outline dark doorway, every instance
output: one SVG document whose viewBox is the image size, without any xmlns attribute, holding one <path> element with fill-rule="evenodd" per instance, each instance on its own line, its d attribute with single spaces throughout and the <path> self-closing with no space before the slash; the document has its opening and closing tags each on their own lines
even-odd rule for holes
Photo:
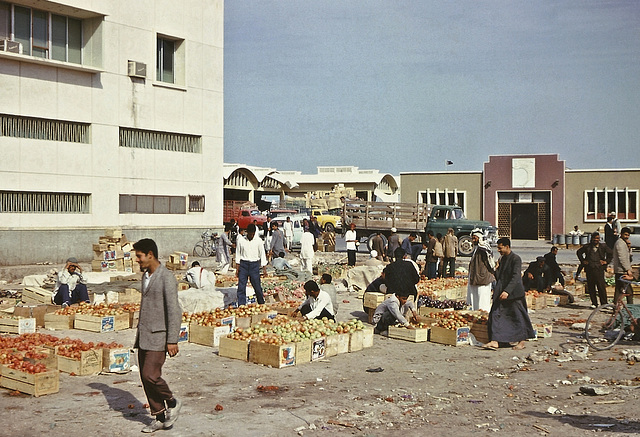
<svg viewBox="0 0 640 437">
<path fill-rule="evenodd" d="M 511 238 L 513 239 L 538 240 L 538 211 L 537 204 L 533 203 L 513 203 L 511 210 Z"/>
</svg>

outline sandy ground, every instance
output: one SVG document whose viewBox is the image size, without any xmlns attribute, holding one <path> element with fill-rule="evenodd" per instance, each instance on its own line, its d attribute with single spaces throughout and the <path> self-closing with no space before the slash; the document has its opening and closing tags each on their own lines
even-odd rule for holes
<svg viewBox="0 0 640 437">
<path fill-rule="evenodd" d="M 191 344 L 181 344 L 179 356 L 166 361 L 164 375 L 176 395 L 185 402 L 181 415 L 174 428 L 154 433 L 163 436 L 317 436 L 348 435 L 363 436 L 450 435 L 475 434 L 583 436 L 598 432 L 613 436 L 640 435 L 640 363 L 631 365 L 621 359 L 623 348 L 640 349 L 639 343 L 628 343 L 607 352 L 588 352 L 587 359 L 558 362 L 567 358 L 576 347 L 584 344 L 581 333 L 560 325 L 553 325 L 553 337 L 530 342 L 522 352 L 506 348 L 491 352 L 470 346 L 456 347 L 425 343 L 413 343 L 376 336 L 371 348 L 285 369 L 276 369 L 217 356 L 217 349 Z M 60 373 L 60 393 L 36 398 L 24 395 L 11 396 L 9 391 L 0 388 L 0 405 L 5 413 L 0 435 L 24 436 L 59 435 L 135 436 L 151 420 L 137 371 L 121 375 L 72 376 Z M 533 323 L 550 323 L 559 318 L 585 319 L 591 311 L 585 299 L 570 307 L 551 307 L 531 313 Z M 78 331 L 43 331 L 90 341 L 115 341 L 128 345 L 133 345 L 135 330 L 101 334 Z M 339 320 L 355 317 L 365 320 L 362 303 L 353 292 L 340 293 Z M 600 397 L 580 394 L 580 386 L 593 383 L 605 385 L 609 393 Z M 277 386 L 278 390 L 263 392 L 256 389 L 258 385 Z M 385 370 L 377 374 L 366 371 L 378 366 Z M 528 359 L 533 353 L 535 362 Z"/>
</svg>

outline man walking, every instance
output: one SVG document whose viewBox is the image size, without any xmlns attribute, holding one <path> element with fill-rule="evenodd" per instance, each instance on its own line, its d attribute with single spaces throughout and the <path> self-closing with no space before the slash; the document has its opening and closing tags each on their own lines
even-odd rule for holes
<svg viewBox="0 0 640 437">
<path fill-rule="evenodd" d="M 576 253 L 578 258 L 585 269 L 587 277 L 587 286 L 593 308 L 598 307 L 598 296 L 600 299 L 600 304 L 603 305 L 607 303 L 606 286 L 604 275 L 605 268 L 611 261 L 613 257 L 613 251 L 605 244 L 600 244 L 600 234 L 597 232 L 593 232 L 590 243 L 580 248 Z M 598 292 L 596 295 L 596 287 Z"/>
<path fill-rule="evenodd" d="M 501 343 L 515 343 L 512 349 L 519 350 L 524 349 L 526 339 L 536 337 L 528 315 L 525 297 L 525 293 L 520 272 L 522 263 L 521 258 L 511 250 L 511 243 L 509 238 L 504 237 L 498 240 L 498 250 L 501 255 L 496 273 L 496 284 L 493 295 L 493 302 L 489 316 L 488 325 L 489 336 L 491 341 L 484 346 L 487 349 L 496 350 Z"/>
<path fill-rule="evenodd" d="M 288 215 L 285 222 L 283 222 L 283 227 L 285 242 L 285 246 L 288 251 L 292 250 L 291 249 L 291 243 L 292 245 L 294 231 L 293 224 L 290 217 Z"/>
<path fill-rule="evenodd" d="M 345 234 L 346 247 L 347 251 L 348 259 L 348 266 L 355 266 L 356 262 L 356 257 L 357 247 L 358 241 L 354 223 L 350 223 L 350 228 Z"/>
<path fill-rule="evenodd" d="M 457 250 L 458 240 L 454 233 L 454 229 L 449 228 L 444 238 L 444 256 L 443 277 L 455 277 L 455 263 L 457 254 Z"/>
<path fill-rule="evenodd" d="M 238 279 L 237 295 L 238 299 L 238 306 L 246 305 L 246 290 L 247 280 L 250 280 L 251 284 L 254 289 L 258 304 L 264 304 L 264 298 L 260 280 L 260 268 L 266 266 L 267 261 L 263 243 L 261 239 L 256 237 L 256 225 L 250 224 L 247 228 L 247 237 L 239 235 L 237 241 L 237 248 L 236 253 L 238 265 L 236 272 Z"/>
<path fill-rule="evenodd" d="M 143 273 L 141 289 L 142 290 L 137 334 L 134 347 L 138 348 L 138 361 L 142 383 L 147 397 L 151 413 L 156 419 L 141 430 L 145 433 L 150 433 L 160 429 L 170 428 L 178 418 L 182 403 L 174 397 L 168 385 L 161 375 L 166 356 L 173 357 L 178 353 L 178 340 L 182 316 L 182 311 L 178 301 L 177 284 L 175 276 L 158 261 L 158 247 L 152 239 L 142 239 L 133 245 L 138 263 Z"/>
<path fill-rule="evenodd" d="M 278 223 L 274 221 L 271 225 L 272 235 L 271 233 L 270 252 L 270 256 L 277 256 L 279 253 L 284 251 L 284 247 L 285 241 L 283 232 L 279 228 Z"/>
<path fill-rule="evenodd" d="M 613 263 L 615 278 L 615 285 L 614 302 L 616 302 L 618 298 L 623 291 L 626 284 L 620 280 L 625 276 L 629 279 L 634 277 L 631 266 L 631 252 L 628 243 L 631 231 L 628 227 L 621 228 L 620 237 L 616 242 L 613 249 Z M 627 297 L 627 304 L 633 304 L 633 290 Z"/>
<path fill-rule="evenodd" d="M 394 254 L 397 248 L 400 247 L 401 243 L 399 236 L 395 227 L 391 227 L 391 233 L 388 239 L 387 250 L 387 255 L 391 263 L 394 259 Z"/>
<path fill-rule="evenodd" d="M 492 250 L 488 242 L 483 241 L 483 233 L 479 230 L 474 230 L 472 234 L 473 251 L 469 265 L 469 277 L 467 295 L 467 303 L 470 305 L 472 310 L 482 310 L 488 312 L 491 308 L 491 285 L 494 280 L 495 268 L 495 262 L 492 254 Z"/>
</svg>

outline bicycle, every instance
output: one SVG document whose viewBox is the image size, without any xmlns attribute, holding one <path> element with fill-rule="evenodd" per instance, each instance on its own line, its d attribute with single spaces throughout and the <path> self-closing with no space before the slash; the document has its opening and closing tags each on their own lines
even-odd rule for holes
<svg viewBox="0 0 640 437">
<path fill-rule="evenodd" d="M 597 350 L 608 350 L 617 344 L 626 333 L 630 336 L 638 336 L 640 333 L 640 318 L 636 319 L 628 307 L 623 298 L 629 295 L 629 289 L 631 285 L 640 286 L 640 282 L 624 279 L 620 280 L 626 283 L 622 293 L 618 297 L 617 301 L 612 304 L 606 304 L 598 306 L 591 314 L 588 318 L 585 325 L 585 337 L 589 345 Z M 634 290 L 630 290 L 631 295 Z"/>
<path fill-rule="evenodd" d="M 193 255 L 199 257 L 208 257 L 216 255 L 216 245 L 215 243 L 218 237 L 218 233 L 212 233 L 211 228 L 201 234 L 201 238 L 202 240 L 196 243 L 193 249 Z"/>
</svg>

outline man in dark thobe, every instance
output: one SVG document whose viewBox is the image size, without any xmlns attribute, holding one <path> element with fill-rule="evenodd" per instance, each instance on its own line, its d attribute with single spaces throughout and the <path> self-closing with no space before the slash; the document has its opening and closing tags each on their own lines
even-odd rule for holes
<svg viewBox="0 0 640 437">
<path fill-rule="evenodd" d="M 522 282 L 521 269 L 522 262 L 520 257 L 511 250 L 510 239 L 503 237 L 498 242 L 497 250 L 501 255 L 496 273 L 496 283 L 493 294 L 493 302 L 489 316 L 488 326 L 490 342 L 483 346 L 487 349 L 497 350 L 501 343 L 515 343 L 513 349 L 520 350 L 525 347 L 525 341 L 529 338 L 534 338 L 535 334 L 527 312 L 524 287 Z"/>
</svg>

